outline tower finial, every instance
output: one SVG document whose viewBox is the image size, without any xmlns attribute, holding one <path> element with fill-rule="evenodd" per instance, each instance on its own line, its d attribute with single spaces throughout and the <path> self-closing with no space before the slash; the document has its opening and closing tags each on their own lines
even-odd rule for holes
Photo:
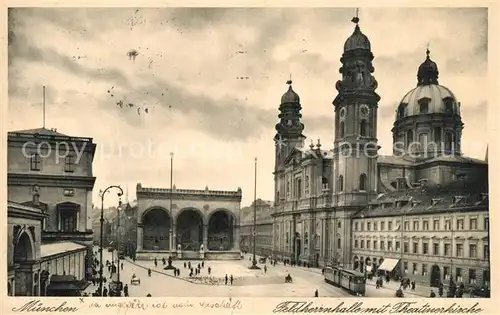
<svg viewBox="0 0 500 315">
<path fill-rule="evenodd" d="M 356 8 L 356 16 L 354 17 L 353 18 L 351 21 L 356 24 L 358 24 L 360 20 L 359 17 L 359 8 Z"/>
<path fill-rule="evenodd" d="M 430 59 L 430 49 L 429 51 L 430 44 L 431 43 L 427 42 L 427 46 L 426 53 L 427 59 Z"/>
<path fill-rule="evenodd" d="M 291 86 L 292 82 L 292 76 L 290 73 L 289 80 L 285 83 Z"/>
</svg>

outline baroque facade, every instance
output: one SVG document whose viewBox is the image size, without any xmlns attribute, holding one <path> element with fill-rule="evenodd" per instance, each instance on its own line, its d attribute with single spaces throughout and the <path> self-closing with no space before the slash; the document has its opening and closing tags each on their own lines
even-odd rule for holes
<svg viewBox="0 0 500 315">
<path fill-rule="evenodd" d="M 174 184 L 172 189 L 142 187 L 140 183 L 136 186 L 137 206 L 137 238 L 136 259 L 150 259 L 172 256 L 172 258 L 197 259 L 203 258 L 212 259 L 240 259 L 240 240 L 240 206 L 242 195 L 241 189 L 234 191 L 226 191 L 210 190 L 206 186 L 204 190 L 184 189 L 177 189 Z"/>
<path fill-rule="evenodd" d="M 290 80 L 288 91 L 282 96 L 275 139 L 276 146 L 274 175 L 275 195 L 273 222 L 273 255 L 278 258 L 320 266 L 338 264 L 362 271 L 381 270 L 427 283 L 445 282 L 452 278 L 467 285 L 489 285 L 488 165 L 486 161 L 468 158 L 461 153 L 462 122 L 459 102 L 451 90 L 439 84 L 437 64 L 430 59 L 430 51 L 417 72 L 417 87 L 404 95 L 396 111 L 393 133 L 393 156 L 378 155 L 380 147 L 377 142 L 377 110 L 380 97 L 376 92 L 377 82 L 374 77 L 373 56 L 369 39 L 362 33 L 356 16 L 354 31 L 345 43 L 339 71 L 342 77 L 336 84 L 338 94 L 334 100 L 334 141 L 332 150 L 323 150 L 320 141 L 305 148 L 304 141 L 300 96 L 293 90 Z"/>
<path fill-rule="evenodd" d="M 43 273 L 46 287 L 34 291 L 28 290 L 27 294 L 44 295 L 59 294 L 55 291 L 81 290 L 86 284 L 85 279 L 90 272 L 93 236 L 90 216 L 92 208 L 92 192 L 95 180 L 92 174 L 92 166 L 96 145 L 90 138 L 72 137 L 60 133 L 53 129 L 40 128 L 28 130 L 8 132 L 8 199 L 13 203 L 40 210 L 43 217 L 40 221 L 38 244 L 33 244 L 40 255 L 36 261 L 40 269 L 34 274 L 34 278 L 40 279 Z M 9 235 L 15 235 L 14 230 L 17 225 L 9 227 Z"/>
</svg>

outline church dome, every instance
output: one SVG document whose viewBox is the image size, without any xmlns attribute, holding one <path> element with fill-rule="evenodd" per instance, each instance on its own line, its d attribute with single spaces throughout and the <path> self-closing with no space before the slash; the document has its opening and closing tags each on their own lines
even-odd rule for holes
<svg viewBox="0 0 500 315">
<path fill-rule="evenodd" d="M 357 23 L 353 33 L 346 41 L 344 45 L 344 52 L 350 51 L 358 49 L 371 50 L 371 45 L 369 40 L 367 36 L 362 33 L 358 24 Z"/>
<path fill-rule="evenodd" d="M 396 120 L 411 116 L 430 114 L 439 114 L 460 115 L 460 104 L 451 90 L 444 86 L 438 84 L 438 67 L 436 63 L 429 58 L 429 50 L 426 51 L 427 56 L 425 61 L 419 66 L 417 76 L 417 86 L 406 94 L 401 101 L 396 114 Z"/>
<path fill-rule="evenodd" d="M 413 116 L 425 114 L 441 114 L 460 115 L 460 105 L 457 101 L 455 96 L 451 90 L 444 86 L 435 84 L 429 85 L 420 85 L 408 92 L 402 99 L 398 108 L 396 119 L 401 119 L 409 116 Z"/>
<path fill-rule="evenodd" d="M 298 94 L 294 91 L 293 90 L 291 85 L 292 83 L 291 79 L 290 81 L 286 82 L 289 86 L 288 90 L 283 95 L 281 98 L 281 104 L 290 103 L 299 103 L 300 105 L 300 98 Z"/>
</svg>

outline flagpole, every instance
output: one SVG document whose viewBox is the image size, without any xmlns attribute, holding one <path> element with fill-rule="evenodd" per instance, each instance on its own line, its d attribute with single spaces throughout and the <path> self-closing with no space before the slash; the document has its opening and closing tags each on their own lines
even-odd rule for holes
<svg viewBox="0 0 500 315">
<path fill-rule="evenodd" d="M 252 265 L 248 268 L 251 269 L 259 269 L 261 268 L 257 266 L 256 253 L 256 202 L 257 196 L 256 198 L 257 184 L 257 157 L 255 157 L 254 164 L 254 192 L 253 213 L 253 229 L 252 233 L 253 247 L 253 254 Z"/>
<path fill-rule="evenodd" d="M 43 86 L 43 128 L 45 128 L 45 123 L 46 119 L 45 114 L 45 86 Z"/>
</svg>

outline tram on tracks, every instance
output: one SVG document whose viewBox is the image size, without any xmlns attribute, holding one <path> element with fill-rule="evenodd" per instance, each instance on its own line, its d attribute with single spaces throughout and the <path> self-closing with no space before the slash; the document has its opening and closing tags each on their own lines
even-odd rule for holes
<svg viewBox="0 0 500 315">
<path fill-rule="evenodd" d="M 325 282 L 332 285 L 340 287 L 348 291 L 352 294 L 359 296 L 364 296 L 366 289 L 366 280 L 364 274 L 357 271 L 347 269 L 340 267 L 333 266 L 331 267 L 325 267 L 324 274 Z"/>
</svg>

